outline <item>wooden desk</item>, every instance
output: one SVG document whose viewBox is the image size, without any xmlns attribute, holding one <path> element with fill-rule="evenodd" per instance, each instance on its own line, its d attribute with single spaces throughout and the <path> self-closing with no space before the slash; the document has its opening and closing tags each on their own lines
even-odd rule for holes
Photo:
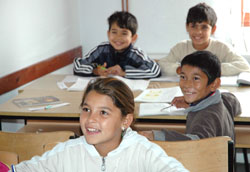
<svg viewBox="0 0 250 172">
<path fill-rule="evenodd" d="M 64 90 L 59 89 L 56 83 L 58 81 L 62 81 L 66 75 L 47 75 L 35 81 L 31 84 L 20 90 L 20 94 L 6 102 L 0 105 L 0 118 L 45 118 L 49 119 L 52 118 L 56 118 L 73 119 L 78 120 L 80 112 L 79 106 L 80 104 L 83 92 L 71 92 Z M 59 98 L 63 102 L 69 102 L 70 105 L 58 108 L 38 111 L 28 111 L 27 108 L 20 108 L 13 104 L 11 100 L 18 98 L 24 98 L 44 96 L 46 95 L 52 95 Z M 250 86 L 243 86 L 239 87 L 221 87 L 235 93 L 245 94 L 238 99 L 240 100 L 243 112 L 239 116 L 235 117 L 235 122 L 245 123 L 250 123 L 250 110 L 248 101 L 248 97 L 250 97 Z M 139 104 L 136 104 L 135 113 L 136 122 L 151 122 L 153 121 L 158 122 L 162 122 L 171 120 L 184 121 L 185 123 L 186 116 L 173 115 L 140 117 L 138 114 Z M 150 82 L 149 88 L 165 88 L 169 87 L 178 86 L 178 83 L 160 82 Z M 136 97 L 140 92 L 138 91 L 134 93 Z"/>
</svg>

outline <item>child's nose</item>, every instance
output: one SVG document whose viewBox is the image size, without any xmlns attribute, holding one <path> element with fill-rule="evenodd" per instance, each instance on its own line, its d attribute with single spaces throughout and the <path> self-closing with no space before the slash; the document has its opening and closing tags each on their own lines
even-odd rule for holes
<svg viewBox="0 0 250 172">
<path fill-rule="evenodd" d="M 96 112 L 92 112 L 88 117 L 87 121 L 88 120 L 90 122 L 94 122 L 98 120 L 98 116 Z"/>
<path fill-rule="evenodd" d="M 196 27 L 195 31 L 197 32 L 195 33 L 201 33 L 202 31 L 202 29 L 200 27 Z"/>
<path fill-rule="evenodd" d="M 186 80 L 184 84 L 184 87 L 188 88 L 192 87 L 193 83 L 192 80 Z"/>
</svg>

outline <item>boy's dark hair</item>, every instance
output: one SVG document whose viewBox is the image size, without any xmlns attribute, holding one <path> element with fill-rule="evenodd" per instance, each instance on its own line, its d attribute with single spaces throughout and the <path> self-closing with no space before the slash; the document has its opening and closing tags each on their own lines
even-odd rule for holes
<svg viewBox="0 0 250 172">
<path fill-rule="evenodd" d="M 128 12 L 124 11 L 116 11 L 118 12 L 114 12 L 108 19 L 109 26 L 109 30 L 110 30 L 113 23 L 117 23 L 117 24 L 120 28 L 124 28 L 130 30 L 132 33 L 132 35 L 136 34 L 136 33 L 138 26 L 137 20 L 135 16 Z"/>
<path fill-rule="evenodd" d="M 217 21 L 217 17 L 215 12 L 213 8 L 209 6 L 205 3 L 200 3 L 194 6 L 189 9 L 186 21 L 186 24 L 192 23 L 193 24 L 197 23 L 206 22 L 213 27 L 214 27 Z"/>
<path fill-rule="evenodd" d="M 207 76 L 208 78 L 208 83 L 207 85 L 211 84 L 215 79 L 221 77 L 221 64 L 217 56 L 212 53 L 208 51 L 197 51 L 195 52 L 184 57 L 184 58 L 181 62 L 181 67 L 183 67 L 183 65 L 188 65 L 200 68 Z"/>
</svg>

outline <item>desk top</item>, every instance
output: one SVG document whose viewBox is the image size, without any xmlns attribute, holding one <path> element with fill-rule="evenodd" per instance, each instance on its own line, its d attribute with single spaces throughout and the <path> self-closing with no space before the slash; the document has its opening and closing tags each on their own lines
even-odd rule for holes
<svg viewBox="0 0 250 172">
<path fill-rule="evenodd" d="M 0 117 L 8 116 L 13 117 L 46 117 L 78 118 L 80 114 L 80 105 L 83 92 L 71 92 L 64 90 L 59 89 L 56 83 L 58 81 L 62 81 L 66 75 L 47 75 L 37 80 L 36 80 L 18 92 L 20 93 L 15 97 L 0 105 Z M 70 105 L 52 109 L 36 111 L 29 111 L 28 108 L 20 108 L 11 102 L 14 99 L 21 98 L 25 98 L 45 96 L 49 96 L 50 95 L 54 96 L 58 98 L 63 102 L 69 102 Z M 250 97 L 250 86 L 243 86 L 239 87 L 222 87 L 222 89 L 226 89 L 236 94 L 241 104 L 243 112 L 239 116 L 235 117 L 235 121 L 250 122 L 250 109 L 248 103 L 248 97 Z M 139 117 L 138 114 L 139 105 L 140 104 L 136 103 L 135 112 L 135 119 L 158 119 L 185 120 L 187 116 L 181 115 L 183 116 L 177 115 L 171 115 L 153 116 Z M 162 82 L 150 82 L 149 88 L 165 88 L 169 87 L 178 86 L 178 83 Z M 133 92 L 135 96 L 139 95 L 140 91 Z"/>
</svg>

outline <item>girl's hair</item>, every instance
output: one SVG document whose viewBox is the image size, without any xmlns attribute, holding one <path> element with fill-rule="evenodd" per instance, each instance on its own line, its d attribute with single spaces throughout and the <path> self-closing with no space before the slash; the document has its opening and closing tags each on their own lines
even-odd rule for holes
<svg viewBox="0 0 250 172">
<path fill-rule="evenodd" d="M 122 116 L 124 116 L 125 117 L 128 113 L 133 114 L 135 105 L 134 104 L 134 97 L 132 92 L 128 86 L 123 82 L 115 78 L 109 77 L 107 78 L 99 78 L 91 80 L 88 84 L 86 88 L 82 99 L 81 106 L 82 107 L 85 100 L 87 96 L 90 91 L 94 91 L 100 94 L 106 95 L 110 97 L 112 100 L 115 106 L 119 108 L 121 111 Z"/>
</svg>

